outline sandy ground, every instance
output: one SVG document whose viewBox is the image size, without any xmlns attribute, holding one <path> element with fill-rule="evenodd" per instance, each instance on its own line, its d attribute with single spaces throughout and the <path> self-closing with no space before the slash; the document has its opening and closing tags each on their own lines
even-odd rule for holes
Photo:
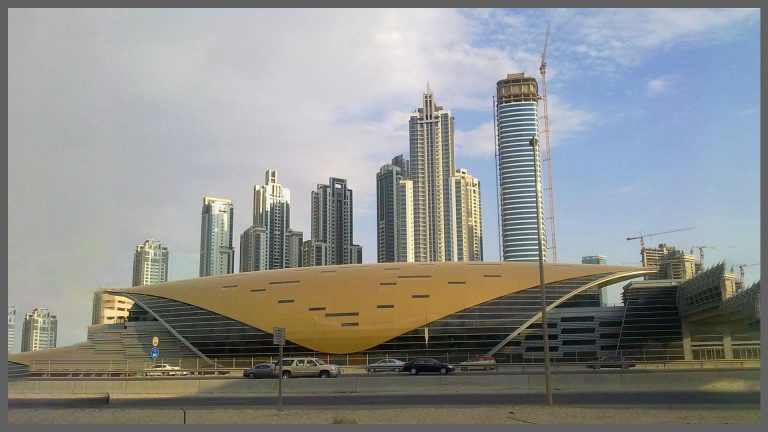
<svg viewBox="0 0 768 432">
<path fill-rule="evenodd" d="M 323 424 L 346 423 L 369 424 L 561 424 L 694 424 L 755 424 L 760 422 L 759 405 L 729 406 L 726 410 L 720 406 L 692 406 L 663 408 L 655 407 L 611 407 L 605 406 L 573 407 L 516 406 L 502 407 L 421 408 L 390 407 L 382 408 L 295 409 L 286 407 L 282 412 L 269 408 L 241 409 L 142 409 L 11 409 L 8 413 L 8 424 L 179 424 L 183 423 L 192 424 Z"/>
</svg>

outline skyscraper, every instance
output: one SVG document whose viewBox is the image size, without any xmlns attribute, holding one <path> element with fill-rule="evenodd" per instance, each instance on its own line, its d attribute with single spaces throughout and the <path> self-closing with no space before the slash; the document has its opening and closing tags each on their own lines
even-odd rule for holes
<svg viewBox="0 0 768 432">
<path fill-rule="evenodd" d="M 294 268 L 303 266 L 302 261 L 303 232 L 289 229 L 286 234 L 286 257 L 285 268 Z"/>
<path fill-rule="evenodd" d="M 642 266 L 658 269 L 656 273 L 644 276 L 645 280 L 654 280 L 673 279 L 684 280 L 691 279 L 696 273 L 696 267 L 695 256 L 684 252 L 673 247 L 669 247 L 665 244 L 659 244 L 658 248 L 647 248 L 643 247 L 641 250 Z"/>
<path fill-rule="evenodd" d="M 409 161 L 404 159 L 402 155 L 398 155 L 388 164 L 382 166 L 377 174 L 377 224 L 378 262 L 399 262 L 413 260 L 413 203 L 412 183 L 409 179 Z"/>
<path fill-rule="evenodd" d="M 605 256 L 601 255 L 594 255 L 592 256 L 583 256 L 581 260 L 582 264 L 591 264 L 606 265 L 607 261 Z M 608 304 L 607 292 L 608 286 L 603 287 L 599 288 L 599 298 L 601 306 L 607 306 Z"/>
<path fill-rule="evenodd" d="M 521 73 L 507 75 L 506 79 L 498 80 L 496 97 L 497 157 L 502 255 L 503 261 L 538 261 L 537 198 L 543 208 L 543 202 L 541 188 L 541 164 L 534 162 L 541 157 L 536 146 L 536 153 L 530 144 L 532 138 L 538 138 L 538 88 L 536 80 Z M 547 260 L 543 210 L 541 210 L 540 218 L 541 224 L 540 229 L 542 240 L 544 260 Z"/>
<path fill-rule="evenodd" d="M 468 174 L 467 169 L 459 169 L 453 179 L 453 201 L 455 208 L 455 230 L 457 254 L 456 261 L 483 261 L 481 200 L 479 180 Z"/>
<path fill-rule="evenodd" d="M 244 272 L 295 267 L 296 257 L 289 257 L 289 234 L 303 236 L 302 232 L 290 230 L 290 190 L 277 183 L 276 178 L 276 171 L 268 169 L 265 173 L 265 184 L 254 186 L 253 217 L 253 225 L 241 235 L 240 271 Z"/>
<path fill-rule="evenodd" d="M 414 207 L 413 180 L 404 178 L 398 182 L 396 198 L 397 198 L 396 211 L 398 222 L 396 237 L 397 248 L 395 257 L 397 262 L 415 262 L 414 219 Z"/>
<path fill-rule="evenodd" d="M 239 272 L 261 271 L 268 269 L 269 259 L 267 249 L 269 238 L 266 227 L 256 225 L 252 225 L 243 232 L 240 236 L 240 257 Z"/>
<path fill-rule="evenodd" d="M 15 324 L 16 310 L 14 306 L 9 305 L 8 308 L 8 353 L 12 353 L 15 348 Z"/>
<path fill-rule="evenodd" d="M 601 255 L 594 255 L 592 256 L 583 256 L 581 260 L 582 264 L 594 264 L 605 265 L 606 263 L 606 257 Z"/>
<path fill-rule="evenodd" d="M 200 269 L 199 273 L 200 277 L 223 274 L 229 274 L 234 272 L 234 264 L 233 231 L 233 205 L 231 200 L 209 197 L 205 197 L 202 209 L 200 263 Z"/>
<path fill-rule="evenodd" d="M 353 244 L 353 211 L 352 190 L 348 189 L 346 180 L 338 178 L 329 178 L 329 185 L 317 184 L 317 190 L 312 192 L 312 239 L 303 243 L 304 266 L 322 265 L 353 264 L 362 262 L 362 250 L 360 246 Z"/>
<path fill-rule="evenodd" d="M 162 245 L 159 241 L 152 239 L 147 239 L 144 243 L 137 246 L 134 254 L 133 271 L 133 281 L 132 286 L 146 285 L 156 283 L 167 282 L 168 276 L 168 258 L 169 260 L 168 248 Z"/>
<path fill-rule="evenodd" d="M 456 247 L 452 230 L 454 209 L 451 203 L 451 178 L 454 174 L 454 119 L 449 111 L 436 104 L 433 92 L 427 85 L 427 90 L 423 95 L 422 106 L 410 115 L 409 129 L 411 176 L 413 183 L 414 205 L 414 247 L 415 261 L 454 261 L 456 257 Z"/>
<path fill-rule="evenodd" d="M 49 310 L 45 308 L 36 308 L 31 312 L 26 314 L 24 318 L 21 352 L 35 351 L 48 349 L 56 347 L 57 331 L 57 320 L 56 316 L 51 314 Z"/>
</svg>

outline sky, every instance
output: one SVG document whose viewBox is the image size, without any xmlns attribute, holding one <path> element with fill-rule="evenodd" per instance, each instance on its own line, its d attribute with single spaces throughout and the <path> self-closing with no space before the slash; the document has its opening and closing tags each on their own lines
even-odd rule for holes
<svg viewBox="0 0 768 432">
<path fill-rule="evenodd" d="M 705 245 L 705 267 L 724 260 L 727 265 L 759 263 L 760 12 L 756 9 L 331 9 L 181 9 L 8 9 L 8 300 L 17 310 L 17 341 L 23 315 L 36 307 L 48 307 L 59 319 L 58 346 L 86 341 L 94 289 L 130 287 L 134 248 L 151 237 L 169 248 L 169 281 L 198 277 L 201 212 L 204 196 L 233 199 L 235 256 L 239 256 L 239 235 L 251 224 L 253 185 L 263 184 L 266 169 L 276 169 L 279 183 L 291 190 L 291 226 L 310 238 L 310 192 L 333 176 L 347 179 L 354 194 L 354 242 L 363 246 L 363 263 L 376 262 L 376 172 L 398 154 L 408 155 L 408 120 L 429 84 L 438 102 L 455 116 L 456 168 L 465 168 L 481 181 L 485 261 L 499 260 L 492 103 L 496 82 L 512 72 L 537 77 L 547 25 L 551 26 L 546 61 L 554 213 L 558 263 L 578 263 L 584 255 L 605 255 L 609 265 L 640 265 L 640 244 L 628 237 L 686 228 L 694 229 L 645 238 L 647 247 L 665 243 L 683 250 Z M 759 266 L 745 267 L 747 284 L 759 279 Z M 620 302 L 618 286 L 609 291 L 609 301 Z"/>
</svg>

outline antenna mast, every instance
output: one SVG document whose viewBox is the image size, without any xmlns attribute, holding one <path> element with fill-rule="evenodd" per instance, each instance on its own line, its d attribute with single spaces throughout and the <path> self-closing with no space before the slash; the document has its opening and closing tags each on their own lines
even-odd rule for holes
<svg viewBox="0 0 768 432">
<path fill-rule="evenodd" d="M 549 30 L 549 25 L 548 23 L 545 39 L 544 47 L 541 56 L 540 74 L 541 74 L 542 89 L 543 115 L 539 118 L 543 120 L 543 129 L 541 130 L 543 138 L 545 152 L 543 161 L 545 162 L 547 175 L 547 184 L 544 190 L 547 191 L 549 214 L 545 219 L 549 222 L 549 231 L 551 239 L 548 244 L 552 254 L 552 261 L 557 264 L 557 254 L 554 211 L 552 179 L 551 170 L 550 141 L 548 121 L 547 95 L 546 84 L 546 53 L 548 44 Z"/>
</svg>

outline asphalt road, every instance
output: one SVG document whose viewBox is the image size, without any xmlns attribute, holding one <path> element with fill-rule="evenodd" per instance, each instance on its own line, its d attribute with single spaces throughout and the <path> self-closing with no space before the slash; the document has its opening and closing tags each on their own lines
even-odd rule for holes
<svg viewBox="0 0 768 432">
<path fill-rule="evenodd" d="M 545 401 L 542 393 L 485 393 L 481 394 L 427 394 L 409 395 L 405 394 L 389 395 L 349 394 L 283 396 L 283 406 L 298 408 L 341 407 L 359 407 L 432 406 L 436 407 L 469 406 L 540 405 Z M 587 392 L 583 393 L 569 392 L 554 392 L 553 400 L 556 405 L 571 406 L 599 405 L 603 406 L 620 405 L 665 406 L 698 405 L 748 405 L 760 406 L 760 392 Z M 37 408 L 149 408 L 153 409 L 191 407 L 228 408 L 248 407 L 256 409 L 277 407 L 278 399 L 276 395 L 271 397 L 260 396 L 250 397 L 207 397 L 137 398 L 115 399 L 108 401 L 104 396 L 74 399 L 8 399 L 8 409 Z"/>
</svg>

